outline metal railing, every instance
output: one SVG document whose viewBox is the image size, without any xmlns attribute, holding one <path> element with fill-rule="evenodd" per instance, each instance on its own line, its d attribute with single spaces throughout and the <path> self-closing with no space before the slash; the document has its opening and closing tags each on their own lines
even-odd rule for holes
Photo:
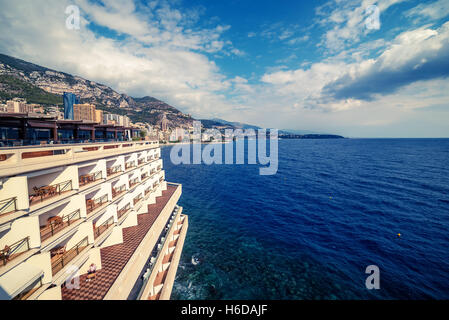
<svg viewBox="0 0 449 320">
<path fill-rule="evenodd" d="M 119 172 L 122 172 L 122 166 L 120 165 L 115 166 L 110 168 L 107 168 L 107 175 L 109 176 L 115 174 Z"/>
<path fill-rule="evenodd" d="M 40 234 L 41 232 L 41 241 L 44 241 L 49 238 L 53 236 L 57 233 L 61 231 L 72 224 L 73 222 L 78 220 L 81 219 L 81 214 L 80 209 L 78 209 L 68 214 L 63 216 L 59 219 L 56 221 L 52 222 L 47 226 L 41 229 Z"/>
<path fill-rule="evenodd" d="M 60 195 L 64 192 L 73 190 L 72 184 L 72 180 L 68 180 L 57 184 L 46 186 L 39 187 L 34 187 L 33 189 L 35 193 L 29 196 L 29 200 L 30 204 L 31 204 L 40 198 L 40 202 L 42 202 L 46 199 L 48 199 L 55 196 Z"/>
<path fill-rule="evenodd" d="M 79 243 L 69 250 L 60 255 L 51 263 L 52 265 L 52 274 L 54 275 L 58 272 L 66 265 L 82 252 L 89 244 L 87 235 L 84 239 L 79 242 Z"/>
<path fill-rule="evenodd" d="M 0 260 L 4 261 L 3 262 L 3 265 L 5 265 L 12 259 L 19 254 L 27 251 L 30 250 L 30 238 L 29 236 L 27 237 L 22 239 L 10 245 L 5 245 L 4 249 L 0 250 Z"/>
<path fill-rule="evenodd" d="M 121 209 L 117 211 L 117 216 L 119 220 L 126 212 L 130 210 L 130 206 L 129 202 L 126 206 Z"/>
<path fill-rule="evenodd" d="M 113 186 L 112 190 L 112 197 L 115 198 L 119 195 L 126 191 L 126 187 L 124 184 L 122 185 L 118 188 L 114 188 Z"/>
<path fill-rule="evenodd" d="M 10 198 L 3 200 L 0 201 L 0 215 L 17 211 L 17 197 L 13 197 L 11 198 Z"/>
<path fill-rule="evenodd" d="M 139 196 L 133 199 L 133 204 L 135 205 L 144 198 L 141 196 L 143 195 L 139 195 Z"/>
<path fill-rule="evenodd" d="M 79 179 L 79 185 L 82 186 L 83 186 L 96 181 L 102 179 L 102 171 L 98 171 L 98 172 L 93 173 L 80 176 Z"/>
<path fill-rule="evenodd" d="M 126 162 L 125 165 L 125 169 L 128 169 L 136 166 L 134 161 L 130 162 Z"/>
<path fill-rule="evenodd" d="M 138 184 L 140 182 L 138 180 L 140 179 L 136 178 L 130 181 L 130 187 L 132 187 Z"/>
<path fill-rule="evenodd" d="M 90 199 L 86 200 L 86 207 L 87 213 L 90 213 L 103 204 L 107 202 L 108 202 L 108 198 L 107 194 L 106 194 L 97 199 Z"/>
<path fill-rule="evenodd" d="M 111 217 L 98 227 L 95 227 L 94 225 L 94 238 L 96 239 L 108 229 L 109 229 L 110 226 L 114 224 L 114 218 L 112 215 Z"/>
</svg>

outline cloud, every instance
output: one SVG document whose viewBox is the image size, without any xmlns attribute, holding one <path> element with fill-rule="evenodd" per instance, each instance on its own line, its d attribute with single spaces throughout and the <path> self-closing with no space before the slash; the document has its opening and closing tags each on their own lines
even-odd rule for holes
<svg viewBox="0 0 449 320">
<path fill-rule="evenodd" d="M 208 57 L 206 53 L 242 55 L 241 51 L 233 47 L 231 42 L 222 38 L 223 33 L 230 27 L 220 25 L 207 29 L 192 28 L 193 14 L 188 15 L 170 7 L 165 1 L 160 5 L 153 2 L 143 8 L 130 1 L 103 1 L 101 5 L 82 0 L 76 0 L 76 4 L 80 6 L 82 17 L 81 31 L 65 29 L 65 8 L 73 2 L 69 1 L 51 0 L 40 2 L 29 0 L 12 1 L 0 0 L 0 30 L 0 51 L 13 56 L 58 70 L 63 71 L 105 84 L 120 92 L 135 96 L 151 95 L 164 100 L 188 113 L 205 115 L 215 112 L 212 108 L 224 112 L 231 110 L 233 106 L 222 94 L 230 88 L 230 84 L 215 63 Z M 92 23 L 127 36 L 120 40 L 93 32 L 90 28 Z"/>
<path fill-rule="evenodd" d="M 317 23 L 327 30 L 323 35 L 320 45 L 326 48 L 332 53 L 337 52 L 351 46 L 356 43 L 360 42 L 362 36 L 377 31 L 373 29 L 366 28 L 365 23 L 368 17 L 366 9 L 373 5 L 377 6 L 381 16 L 389 7 L 407 0 L 352 0 L 344 1 L 337 0 L 330 1 L 322 6 L 316 8 L 316 13 L 318 17 Z"/>
<path fill-rule="evenodd" d="M 419 29 L 402 33 L 393 41 L 388 49 L 382 53 L 377 60 L 368 60 L 363 63 L 351 66 L 348 72 L 323 88 L 324 93 L 338 99 L 351 99 L 372 100 L 376 94 L 390 94 L 396 92 L 399 88 L 418 81 L 422 81 L 449 76 L 449 21 L 437 30 L 427 29 Z"/>
<path fill-rule="evenodd" d="M 427 18 L 433 20 L 437 20 L 445 17 L 449 15 L 449 1 L 445 0 L 438 0 L 433 2 L 424 4 L 420 4 L 417 6 L 407 11 L 405 14 L 408 17 L 419 17 L 418 21 L 424 20 Z"/>
</svg>

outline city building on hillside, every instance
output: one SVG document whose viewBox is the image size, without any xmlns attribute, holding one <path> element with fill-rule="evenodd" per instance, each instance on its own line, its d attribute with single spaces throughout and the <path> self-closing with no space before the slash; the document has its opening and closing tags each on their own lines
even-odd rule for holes
<svg viewBox="0 0 449 320">
<path fill-rule="evenodd" d="M 15 99 L 7 101 L 7 113 L 33 113 L 35 108 L 31 105 L 27 105 L 26 100 L 18 99 Z"/>
<path fill-rule="evenodd" d="M 74 110 L 73 108 L 74 104 L 80 103 L 79 102 L 79 100 L 75 94 L 67 92 L 63 93 L 64 113 L 64 119 L 73 120 L 75 120 L 74 115 Z"/>
<path fill-rule="evenodd" d="M 95 122 L 96 118 L 96 109 L 94 105 L 90 104 L 74 104 L 73 107 L 74 120 L 78 121 L 81 120 Z"/>
<path fill-rule="evenodd" d="M 129 117 L 115 114 L 104 113 L 103 116 L 103 124 L 112 124 L 127 127 L 129 127 L 131 123 Z"/>
<path fill-rule="evenodd" d="M 95 110 L 95 117 L 94 122 L 99 124 L 103 123 L 103 111 L 101 110 Z"/>
<path fill-rule="evenodd" d="M 162 131 L 164 132 L 168 130 L 168 121 L 165 113 L 164 113 L 160 122 L 161 128 Z"/>
</svg>

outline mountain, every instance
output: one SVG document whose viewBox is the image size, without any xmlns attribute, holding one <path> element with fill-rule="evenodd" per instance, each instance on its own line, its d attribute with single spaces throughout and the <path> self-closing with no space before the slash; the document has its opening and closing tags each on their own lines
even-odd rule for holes
<svg viewBox="0 0 449 320">
<path fill-rule="evenodd" d="M 97 108 L 109 112 L 129 116 L 133 122 L 147 122 L 155 126 L 165 112 L 169 127 L 190 127 L 194 119 L 164 102 L 152 97 L 135 98 L 117 92 L 108 86 L 66 73 L 57 71 L 2 54 L 0 54 L 0 100 L 6 100 L 16 97 L 25 98 L 28 102 L 48 105 L 63 104 L 62 98 L 63 92 L 73 92 L 80 98 L 81 103 L 90 103 L 95 104 Z"/>
<path fill-rule="evenodd" d="M 215 118 L 210 120 L 223 124 L 221 125 L 227 125 L 233 128 L 238 129 L 252 129 L 256 130 L 261 129 L 260 127 L 243 123 L 239 122 L 231 122 L 221 119 Z"/>
</svg>

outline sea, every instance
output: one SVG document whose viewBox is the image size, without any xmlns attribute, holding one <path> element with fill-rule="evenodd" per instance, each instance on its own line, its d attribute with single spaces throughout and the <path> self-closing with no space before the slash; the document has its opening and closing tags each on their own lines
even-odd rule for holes
<svg viewBox="0 0 449 320">
<path fill-rule="evenodd" d="M 267 176 L 258 175 L 261 165 L 175 164 L 170 160 L 171 147 L 162 147 L 162 154 L 167 181 L 181 183 L 183 191 L 179 204 L 189 217 L 189 227 L 171 299 L 245 299 L 284 299 L 329 300 L 354 299 L 449 299 L 449 139 L 341 139 L 307 140 L 279 140 L 278 174 Z M 369 265 L 378 268 L 375 276 L 380 280 L 377 288 L 367 287 L 367 278 L 372 275 Z"/>
</svg>

